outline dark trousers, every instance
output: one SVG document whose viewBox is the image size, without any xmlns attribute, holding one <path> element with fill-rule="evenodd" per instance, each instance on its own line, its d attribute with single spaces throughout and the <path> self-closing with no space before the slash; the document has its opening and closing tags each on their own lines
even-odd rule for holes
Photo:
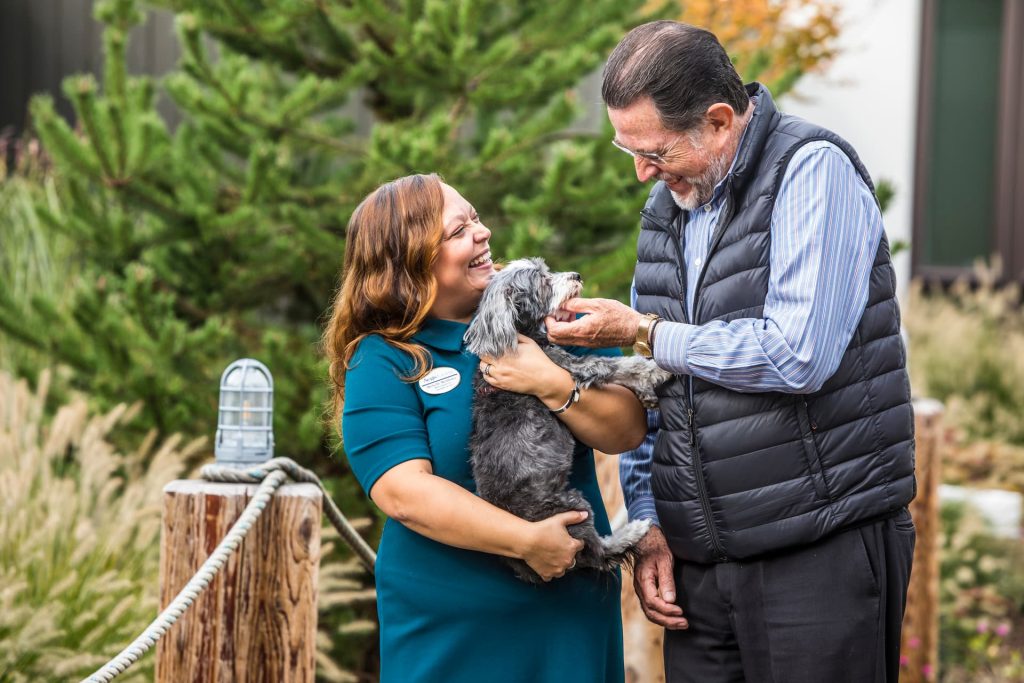
<svg viewBox="0 0 1024 683">
<path fill-rule="evenodd" d="M 915 529 L 906 508 L 890 518 L 837 533 L 811 545 L 749 561 L 702 565 L 676 561 L 675 576 L 680 604 L 689 623 L 687 631 L 665 631 L 665 662 L 667 683 L 871 683 L 898 681 L 900 635 L 915 541 Z"/>
</svg>

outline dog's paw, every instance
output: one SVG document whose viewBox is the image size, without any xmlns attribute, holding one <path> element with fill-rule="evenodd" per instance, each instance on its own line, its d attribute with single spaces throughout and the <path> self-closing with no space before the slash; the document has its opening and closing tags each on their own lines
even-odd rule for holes
<svg viewBox="0 0 1024 683">
<path fill-rule="evenodd" d="M 659 404 L 658 395 L 651 389 L 646 389 L 642 388 L 635 391 L 636 396 L 643 406 L 644 408 L 649 409 L 657 408 Z"/>
<path fill-rule="evenodd" d="M 663 384 L 673 377 L 673 374 L 661 368 L 653 361 L 648 361 L 648 366 L 646 369 L 646 377 L 653 389 Z"/>
<path fill-rule="evenodd" d="M 648 532 L 652 524 L 651 520 L 647 519 L 630 522 L 623 527 L 622 532 L 625 539 L 632 547 L 640 542 Z"/>
</svg>

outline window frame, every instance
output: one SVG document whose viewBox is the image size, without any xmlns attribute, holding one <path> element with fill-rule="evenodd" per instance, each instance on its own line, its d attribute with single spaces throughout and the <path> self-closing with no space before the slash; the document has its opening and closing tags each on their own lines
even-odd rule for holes
<svg viewBox="0 0 1024 683">
<path fill-rule="evenodd" d="M 1001 280 L 1024 282 L 1024 2 L 1005 0 L 1003 4 L 1002 31 L 996 139 L 995 171 L 992 201 L 994 221 L 992 239 L 995 254 L 1002 262 Z M 935 86 L 936 23 L 940 0 L 922 0 L 916 139 L 915 144 L 911 263 L 912 276 L 933 283 L 949 284 L 954 280 L 965 276 L 974 280 L 972 267 L 942 266 L 924 263 L 922 257 L 925 250 L 914 245 L 924 245 L 927 232 L 925 223 L 930 153 L 929 143 L 933 126 L 932 108 Z"/>
</svg>

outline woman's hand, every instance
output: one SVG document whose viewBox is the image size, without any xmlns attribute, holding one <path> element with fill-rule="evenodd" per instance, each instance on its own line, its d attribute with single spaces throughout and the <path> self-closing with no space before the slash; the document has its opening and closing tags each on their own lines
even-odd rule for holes
<svg viewBox="0 0 1024 683">
<path fill-rule="evenodd" d="M 552 362 L 535 341 L 523 335 L 518 335 L 518 349 L 499 358 L 483 356 L 479 366 L 484 378 L 491 386 L 511 392 L 534 395 L 546 403 L 550 400 L 555 402 L 555 407 L 562 404 L 572 390 L 573 380 L 569 373 Z"/>
<path fill-rule="evenodd" d="M 522 558 L 545 581 L 560 577 L 575 565 L 575 557 L 584 544 L 570 535 L 565 527 L 583 522 L 589 514 L 584 511 L 570 511 L 555 515 L 546 519 L 531 523 L 529 538 Z"/>
</svg>

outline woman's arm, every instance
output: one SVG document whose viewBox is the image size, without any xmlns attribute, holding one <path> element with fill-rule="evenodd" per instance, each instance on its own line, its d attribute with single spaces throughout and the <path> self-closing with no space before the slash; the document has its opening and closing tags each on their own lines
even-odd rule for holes
<svg viewBox="0 0 1024 683">
<path fill-rule="evenodd" d="M 429 460 L 415 459 L 400 463 L 382 474 L 370 491 L 370 497 L 385 514 L 414 531 L 433 540 L 452 546 L 523 559 L 545 580 L 562 576 L 571 564 L 583 544 L 569 535 L 564 527 L 584 521 L 587 512 L 577 511 L 565 512 L 537 522 L 528 522 L 490 504 L 449 480 L 434 475 Z"/>
<path fill-rule="evenodd" d="M 577 439 L 591 447 L 607 453 L 619 453 L 639 447 L 646 435 L 646 415 L 641 403 L 629 389 L 616 385 L 607 385 L 583 390 L 577 403 L 558 415 Z M 498 358 L 481 358 L 481 369 L 489 363 L 490 384 L 501 389 L 534 395 L 553 411 L 563 406 L 573 390 L 574 383 L 570 374 L 550 360 L 533 340 L 520 334 L 517 353 Z"/>
</svg>

